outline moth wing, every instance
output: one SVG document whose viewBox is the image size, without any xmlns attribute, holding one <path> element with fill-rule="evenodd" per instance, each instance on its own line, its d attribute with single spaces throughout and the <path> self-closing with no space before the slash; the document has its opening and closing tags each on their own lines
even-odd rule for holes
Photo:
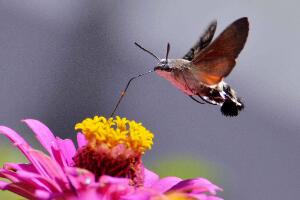
<svg viewBox="0 0 300 200">
<path fill-rule="evenodd" d="M 204 48 L 209 45 L 209 44 L 212 40 L 215 32 L 216 30 L 217 25 L 217 21 L 214 21 L 210 23 L 210 24 L 197 42 L 189 51 L 183 58 L 184 59 L 191 61 L 195 58 L 193 57 Z"/>
<path fill-rule="evenodd" d="M 229 59 L 225 57 L 226 58 L 221 58 L 210 60 L 206 60 L 201 63 L 201 65 L 197 65 L 197 67 L 191 69 L 195 75 L 197 79 L 198 79 L 202 82 L 208 85 L 214 85 L 220 82 L 223 78 L 229 74 L 235 64 L 235 60 L 233 59 Z"/>
<path fill-rule="evenodd" d="M 222 80 L 225 77 L 229 75 L 235 65 L 235 60 L 243 48 L 247 39 L 248 34 L 249 30 L 249 24 L 248 19 L 245 17 L 239 19 L 235 21 L 224 30 L 210 45 L 203 49 L 199 52 L 195 56 L 192 61 L 193 65 L 195 66 L 193 70 L 198 74 L 200 81 L 208 79 L 207 84 L 216 84 Z M 204 76 L 210 77 L 210 76 L 214 77 L 213 79 L 207 78 Z"/>
</svg>

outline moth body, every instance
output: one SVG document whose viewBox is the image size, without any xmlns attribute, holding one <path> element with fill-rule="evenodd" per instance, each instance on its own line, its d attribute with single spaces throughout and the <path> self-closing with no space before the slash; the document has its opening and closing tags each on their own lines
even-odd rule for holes
<svg viewBox="0 0 300 200">
<path fill-rule="evenodd" d="M 212 104 L 216 104 L 222 106 L 226 99 L 228 98 L 239 106 L 242 106 L 242 104 L 238 99 L 234 90 L 226 83 L 223 80 L 216 84 L 212 85 L 208 85 L 200 79 L 195 75 L 193 70 L 195 67 L 192 62 L 184 59 L 168 59 L 167 63 L 165 59 L 162 59 L 160 63 L 154 69 L 157 74 L 167 80 L 173 85 L 181 91 L 187 95 L 191 96 L 192 95 L 200 96 Z"/>
<path fill-rule="evenodd" d="M 160 59 L 154 54 L 137 43 L 135 43 L 139 48 L 153 56 L 153 57 L 160 62 L 151 70 L 143 74 L 140 74 L 131 78 L 128 82 L 111 116 L 113 116 L 114 113 L 130 84 L 132 80 L 152 72 L 154 71 L 160 76 L 167 80 L 177 88 L 196 102 L 202 104 L 207 103 L 221 106 L 221 113 L 227 116 L 237 116 L 244 106 L 239 97 L 237 97 L 236 93 L 224 80 L 232 71 L 236 63 L 236 59 L 245 45 L 248 36 L 249 28 L 249 23 L 247 17 L 243 17 L 231 23 L 214 41 L 213 38 L 217 24 L 216 20 L 212 22 L 194 45 L 182 58 L 176 59 L 168 59 L 170 49 L 170 45 L 168 42 L 166 55 L 165 59 Z"/>
</svg>

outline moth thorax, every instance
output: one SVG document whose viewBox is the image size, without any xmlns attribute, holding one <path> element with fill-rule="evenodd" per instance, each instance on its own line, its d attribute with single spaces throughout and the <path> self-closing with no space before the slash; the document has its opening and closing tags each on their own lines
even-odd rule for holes
<svg viewBox="0 0 300 200">
<path fill-rule="evenodd" d="M 190 61 L 183 59 L 169 59 L 169 64 L 170 68 L 177 68 L 179 69 L 183 67 L 189 63 L 190 63 Z"/>
</svg>

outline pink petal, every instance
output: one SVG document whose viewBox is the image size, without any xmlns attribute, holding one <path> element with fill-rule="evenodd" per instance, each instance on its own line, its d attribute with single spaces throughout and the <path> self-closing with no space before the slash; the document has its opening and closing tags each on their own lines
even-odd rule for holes
<svg viewBox="0 0 300 200">
<path fill-rule="evenodd" d="M 62 190 L 58 184 L 54 181 L 46 178 L 42 176 L 37 176 L 36 175 L 35 180 L 39 182 L 37 183 L 44 185 L 49 191 L 54 192 L 62 192 Z"/>
<path fill-rule="evenodd" d="M 164 197 L 163 199 L 163 194 L 162 194 L 159 192 L 150 188 L 140 187 L 136 188 L 132 191 L 127 194 L 122 196 L 121 199 L 122 200 L 144 200 L 165 199 Z"/>
<path fill-rule="evenodd" d="M 70 181 L 75 188 L 79 188 L 82 186 L 86 186 L 93 185 L 95 182 L 95 178 L 94 174 L 87 170 L 78 168 L 71 167 L 67 167 L 65 170 L 67 175 L 70 180 Z"/>
<path fill-rule="evenodd" d="M 40 162 L 40 159 L 37 155 L 36 157 L 36 153 L 32 153 L 36 151 L 37 150 L 32 149 L 31 150 L 27 150 L 29 151 L 27 152 L 29 157 L 31 158 L 31 162 L 32 164 L 36 169 L 38 173 L 39 174 L 46 177 L 49 177 L 47 172 L 45 168 L 45 165 L 43 165 L 43 162 Z M 43 154 L 42 152 L 39 153 Z"/>
<path fill-rule="evenodd" d="M 180 182 L 171 188 L 169 191 L 173 191 L 175 190 L 183 192 L 196 193 L 210 192 L 212 194 L 216 194 L 217 189 L 218 190 L 223 190 L 206 179 L 202 178 L 197 178 L 195 179 L 190 179 L 184 180 Z"/>
<path fill-rule="evenodd" d="M 8 139 L 12 141 L 14 145 L 18 147 L 21 151 L 27 158 L 30 162 L 31 161 L 31 157 L 28 154 L 28 149 L 30 149 L 31 148 L 23 138 L 17 133 L 13 130 L 9 128 L 4 126 L 0 126 L 0 134 L 2 134 L 8 138 Z"/>
<path fill-rule="evenodd" d="M 65 187 L 65 183 L 67 183 L 67 178 L 64 171 L 63 171 L 61 167 L 57 162 L 53 160 L 42 152 L 35 150 L 34 150 L 29 151 L 29 152 L 39 165 L 42 170 L 41 173 L 44 175 L 42 176 L 48 177 L 53 180 L 54 180 L 63 188 Z"/>
<path fill-rule="evenodd" d="M 166 177 L 164 178 L 163 178 L 158 181 L 151 186 L 151 188 L 161 192 L 162 193 L 163 193 L 167 191 L 175 185 L 179 183 L 181 183 L 179 182 L 183 180 L 177 177 Z"/>
<path fill-rule="evenodd" d="M 5 163 L 3 168 L 8 170 L 15 171 L 24 171 L 34 173 L 38 173 L 36 169 L 33 165 L 34 164 L 26 164 L 20 163 L 22 164 L 12 163 Z"/>
<path fill-rule="evenodd" d="M 152 198 L 154 195 L 145 191 L 138 191 L 136 192 L 135 192 L 131 194 L 126 195 L 121 197 L 121 200 L 148 200 L 152 199 Z M 154 197 L 153 199 L 155 199 Z M 159 199 L 158 197 L 157 199 Z"/>
<path fill-rule="evenodd" d="M 24 183 L 29 182 L 33 185 L 35 185 L 39 190 L 40 188 L 53 192 L 60 192 L 62 191 L 58 184 L 54 181 L 50 179 L 35 173 L 28 172 L 24 171 L 16 171 L 18 172 L 0 170 L 0 175 L 5 178 L 9 179 L 14 182 L 22 182 Z M 14 181 L 13 181 L 11 177 L 15 178 L 14 179 Z"/>
<path fill-rule="evenodd" d="M 35 197 L 40 200 L 43 199 L 47 200 L 51 199 L 50 196 L 51 198 L 51 194 L 48 192 L 41 190 L 36 190 L 35 193 Z"/>
<path fill-rule="evenodd" d="M 53 146 L 57 147 L 56 140 L 53 134 L 46 125 L 37 120 L 31 119 L 27 119 L 25 120 L 21 120 L 26 123 L 30 129 L 34 132 L 36 137 L 42 145 L 49 153 L 51 155 L 52 155 L 51 146 Z"/>
<path fill-rule="evenodd" d="M 224 200 L 224 199 L 214 196 L 208 196 L 205 194 L 190 194 L 186 196 L 201 200 Z"/>
<path fill-rule="evenodd" d="M 116 199 L 105 199 L 102 194 L 97 187 L 89 187 L 88 189 L 78 190 L 76 195 L 72 192 L 67 192 L 59 194 L 55 199 L 70 200 L 118 200 Z"/>
<path fill-rule="evenodd" d="M 85 199 L 94 200 L 100 199 L 103 200 L 119 200 L 123 199 L 122 197 L 133 190 L 133 187 L 132 187 L 128 185 L 129 181 L 128 179 L 122 178 L 116 178 L 108 176 L 103 176 L 101 177 L 100 178 L 99 183 L 90 185 L 89 186 L 84 188 L 84 187 L 76 191 L 78 196 L 75 196 L 74 193 L 65 193 L 60 196 L 56 197 L 59 199 L 72 200 L 87 200 Z M 137 199 L 140 200 L 144 200 L 142 199 Z"/>
<path fill-rule="evenodd" d="M 40 165 L 36 160 L 29 152 L 31 148 L 23 138 L 13 130 L 9 128 L 4 126 L 0 126 L 0 134 L 2 134 L 4 135 L 12 141 L 21 151 L 33 165 L 40 174 L 46 175 L 46 174 L 43 169 Z"/>
<path fill-rule="evenodd" d="M 11 180 L 11 181 L 16 182 L 25 181 L 25 182 L 29 180 L 39 185 L 36 187 L 40 186 L 44 189 L 57 192 L 60 191 L 60 187 L 53 181 L 42 176 L 38 174 L 36 170 L 32 164 L 23 164 L 5 163 L 4 168 L 4 170 L 0 170 L 0 176 L 4 177 Z"/>
<path fill-rule="evenodd" d="M 68 166 L 73 166 L 74 162 L 73 161 L 73 157 L 74 157 L 76 153 L 76 149 L 72 140 L 68 139 L 64 139 L 64 140 L 58 137 L 57 136 L 56 140 L 60 150 L 63 155 L 64 158 Z"/>
<path fill-rule="evenodd" d="M 39 174 L 25 171 L 20 170 L 15 172 L 7 170 L 1 170 L 0 168 L 0 176 L 9 179 L 13 182 L 33 182 L 32 184 L 36 185 L 36 186 L 39 190 L 41 187 L 46 190 L 54 192 L 61 192 L 62 190 L 58 184 L 55 180 L 52 180 L 46 177 Z"/>
<path fill-rule="evenodd" d="M 54 158 L 60 165 L 61 166 L 67 166 L 66 162 L 68 162 L 72 161 L 72 160 L 68 154 L 74 153 L 76 151 L 74 145 L 71 140 L 63 140 L 59 138 L 55 138 L 53 134 L 49 129 L 49 128 L 42 123 L 37 120 L 31 119 L 26 119 L 28 120 L 23 120 L 32 130 L 35 133 L 36 137 L 40 142 L 44 148 L 48 151 L 52 158 Z"/>
<path fill-rule="evenodd" d="M 61 149 L 57 148 L 56 148 L 52 146 L 51 150 L 52 152 L 53 157 L 52 159 L 56 161 L 60 166 L 63 171 L 64 169 L 64 168 L 68 166 L 66 162 L 66 160 L 62 153 Z"/>
<path fill-rule="evenodd" d="M 99 182 L 103 184 L 118 184 L 129 185 L 129 179 L 125 178 L 118 178 L 105 175 L 104 175 L 100 177 Z"/>
<path fill-rule="evenodd" d="M 207 199 L 205 200 L 223 200 L 225 199 L 214 196 L 207 196 Z"/>
<path fill-rule="evenodd" d="M 100 177 L 99 182 L 101 187 L 99 191 L 103 194 L 103 195 L 102 199 L 105 200 L 118 199 L 118 200 L 123 196 L 133 191 L 133 187 L 129 185 L 129 179 L 125 178 L 117 178 L 105 175 Z"/>
<path fill-rule="evenodd" d="M 87 142 L 84 135 L 83 134 L 79 132 L 78 134 L 77 132 L 77 138 L 78 148 L 79 148 L 86 145 L 87 143 Z"/>
<path fill-rule="evenodd" d="M 24 197 L 28 199 L 38 199 L 35 196 L 35 192 L 36 188 L 35 188 L 30 185 L 25 185 L 24 183 L 20 182 L 18 183 L 12 183 L 7 185 L 3 190 L 7 190 L 17 194 Z"/>
<path fill-rule="evenodd" d="M 15 172 L 7 171 L 9 170 L 0 169 L 0 177 L 3 178 L 10 180 L 12 182 L 18 182 L 20 181 Z"/>
<path fill-rule="evenodd" d="M 144 168 L 144 187 L 150 187 L 156 182 L 159 180 L 159 176 L 153 172 L 149 170 L 146 168 Z"/>
<path fill-rule="evenodd" d="M 11 184 L 4 181 L 0 181 L 0 190 L 5 190 L 5 188 L 6 188 L 8 184 Z"/>
<path fill-rule="evenodd" d="M 3 169 L 1 170 L 0 168 L 0 177 L 2 177 L 10 180 L 13 182 L 19 182 L 24 184 L 25 185 L 30 185 L 36 188 L 36 189 L 40 189 L 54 192 L 58 192 L 61 191 L 59 187 L 56 183 L 51 180 L 34 173 L 26 172 L 25 171 L 15 172 Z"/>
</svg>

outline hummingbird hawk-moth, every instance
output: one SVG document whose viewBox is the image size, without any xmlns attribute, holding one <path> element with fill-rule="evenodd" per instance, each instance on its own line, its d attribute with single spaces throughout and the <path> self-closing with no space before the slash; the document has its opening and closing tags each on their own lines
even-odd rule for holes
<svg viewBox="0 0 300 200">
<path fill-rule="evenodd" d="M 151 52 L 140 46 L 139 44 L 135 43 L 136 45 L 153 56 L 159 61 L 158 65 L 148 72 L 134 77 L 130 79 L 115 108 L 112 114 L 113 115 L 128 87 L 131 81 L 136 78 L 154 71 L 160 76 L 171 82 L 176 87 L 191 98 L 198 103 L 202 104 L 206 103 L 221 106 L 221 112 L 226 116 L 237 116 L 244 107 L 244 105 L 241 100 L 237 97 L 236 93 L 228 84 L 224 82 L 224 78 L 228 76 L 236 64 L 236 59 L 243 48 L 247 39 L 249 28 L 249 23 L 247 17 L 239 18 L 231 24 L 213 41 L 213 37 L 217 26 L 217 22 L 213 21 L 202 35 L 199 40 L 188 52 L 183 58 L 177 59 L 168 59 L 170 45 L 168 44 L 167 49 L 166 58 L 160 59 Z"/>
</svg>

